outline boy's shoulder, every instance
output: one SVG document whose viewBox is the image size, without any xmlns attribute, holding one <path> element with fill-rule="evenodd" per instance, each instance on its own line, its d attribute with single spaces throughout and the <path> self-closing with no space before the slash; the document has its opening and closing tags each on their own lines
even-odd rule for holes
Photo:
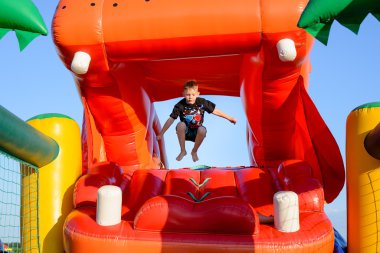
<svg viewBox="0 0 380 253">
<path fill-rule="evenodd" d="M 207 104 L 205 105 L 210 105 L 215 106 L 215 104 L 211 101 L 202 97 L 197 97 L 196 102 L 197 105 L 203 105 Z"/>
<path fill-rule="evenodd" d="M 186 99 L 184 98 L 180 99 L 176 104 L 176 106 L 181 105 L 187 104 L 186 103 Z"/>
<path fill-rule="evenodd" d="M 202 97 L 197 97 L 196 99 L 196 103 L 200 104 L 205 102 L 208 101 L 210 101 Z"/>
</svg>

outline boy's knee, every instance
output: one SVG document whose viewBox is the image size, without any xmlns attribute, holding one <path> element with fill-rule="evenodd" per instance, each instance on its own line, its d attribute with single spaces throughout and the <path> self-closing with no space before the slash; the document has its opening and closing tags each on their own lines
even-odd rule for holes
<svg viewBox="0 0 380 253">
<path fill-rule="evenodd" d="M 207 131 L 205 127 L 201 126 L 200 126 L 197 131 L 197 135 L 200 134 L 198 135 L 205 136 Z"/>
<path fill-rule="evenodd" d="M 177 132 L 180 131 L 181 131 L 181 132 L 186 130 L 186 124 L 183 122 L 179 122 L 176 127 Z"/>
</svg>

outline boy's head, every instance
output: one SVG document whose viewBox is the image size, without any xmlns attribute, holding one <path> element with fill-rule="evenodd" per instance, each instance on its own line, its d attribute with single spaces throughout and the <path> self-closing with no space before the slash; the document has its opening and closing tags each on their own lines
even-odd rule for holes
<svg viewBox="0 0 380 253">
<path fill-rule="evenodd" d="M 197 82 L 195 80 L 191 80 L 186 82 L 185 81 L 183 94 L 184 96 L 187 104 L 194 104 L 196 100 L 196 99 L 199 95 L 198 86 Z"/>
</svg>

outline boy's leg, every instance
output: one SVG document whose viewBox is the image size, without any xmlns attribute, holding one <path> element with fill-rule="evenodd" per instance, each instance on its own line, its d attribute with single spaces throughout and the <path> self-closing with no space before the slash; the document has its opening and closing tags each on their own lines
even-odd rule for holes
<svg viewBox="0 0 380 253">
<path fill-rule="evenodd" d="M 193 161 L 195 162 L 199 160 L 197 153 L 198 149 L 203 141 L 206 135 L 207 130 L 206 129 L 205 127 L 201 126 L 200 126 L 197 131 L 197 134 L 195 139 L 194 146 L 191 153 Z"/>
<path fill-rule="evenodd" d="M 179 155 L 176 158 L 177 161 L 181 161 L 183 157 L 187 154 L 185 146 L 185 140 L 186 128 L 186 124 L 183 122 L 179 122 L 176 127 L 176 130 L 180 147 L 181 150 Z"/>
</svg>

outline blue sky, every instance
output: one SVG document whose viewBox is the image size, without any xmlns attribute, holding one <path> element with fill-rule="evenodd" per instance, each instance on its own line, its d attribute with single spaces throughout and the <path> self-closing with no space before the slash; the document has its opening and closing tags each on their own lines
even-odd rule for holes
<svg viewBox="0 0 380 253">
<path fill-rule="evenodd" d="M 361 26 L 358 36 L 336 23 L 333 25 L 328 47 L 316 41 L 311 54 L 312 71 L 310 75 L 309 92 L 313 100 L 337 141 L 344 158 L 345 155 L 345 131 L 346 117 L 353 108 L 368 102 L 380 101 L 379 68 L 380 23 L 369 15 Z M 24 120 L 43 113 L 60 113 L 70 116 L 81 125 L 83 111 L 80 99 L 70 72 L 64 68 L 57 54 L 51 38 L 50 28 L 55 9 L 59 1 L 34 0 L 49 28 L 49 36 L 36 38 L 23 52 L 19 52 L 17 41 L 14 33 L 7 34 L 0 42 L 0 104 L 19 117 Z M 211 100 L 215 102 L 220 109 L 238 119 L 238 123 L 234 125 L 223 119 L 212 115 L 206 115 L 205 123 L 208 130 L 207 137 L 199 151 L 199 161 L 194 165 L 189 154 L 180 163 L 175 160 L 179 149 L 173 125 L 165 135 L 167 155 L 171 168 L 190 167 L 196 165 L 232 166 L 249 165 L 245 136 L 246 122 L 241 103 L 238 98 L 207 96 Z M 335 227 L 346 237 L 346 196 L 345 189 L 333 203 L 326 206 L 326 211 Z M 157 112 L 162 123 L 166 120 L 177 99 L 156 104 Z M 192 150 L 189 144 L 186 149 Z"/>
</svg>

